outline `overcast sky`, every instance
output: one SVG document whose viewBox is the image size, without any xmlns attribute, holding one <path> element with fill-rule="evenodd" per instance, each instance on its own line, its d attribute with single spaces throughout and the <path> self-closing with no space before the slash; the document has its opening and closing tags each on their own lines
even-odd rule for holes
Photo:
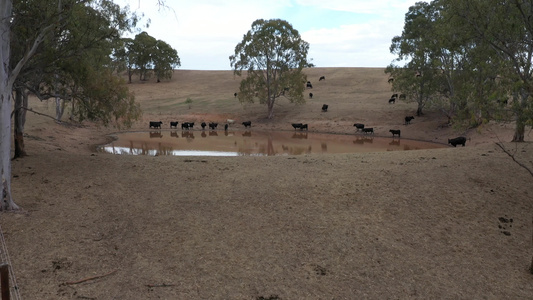
<svg viewBox="0 0 533 300">
<path fill-rule="evenodd" d="M 236 46 L 250 29 L 253 22 L 258 19 L 282 19 L 288 21 L 310 45 L 308 56 L 316 67 L 386 67 L 394 58 L 389 49 L 393 37 L 402 34 L 405 14 L 411 6 L 419 1 L 413 0 L 192 0 L 165 0 L 166 5 L 171 9 L 158 8 L 156 0 L 114 0 L 122 6 L 129 5 L 131 11 L 145 14 L 144 21 L 151 19 L 150 28 L 142 28 L 150 35 L 159 40 L 163 40 L 177 50 L 181 61 L 180 69 L 201 70 L 231 70 L 229 56 L 233 54 Z"/>
</svg>

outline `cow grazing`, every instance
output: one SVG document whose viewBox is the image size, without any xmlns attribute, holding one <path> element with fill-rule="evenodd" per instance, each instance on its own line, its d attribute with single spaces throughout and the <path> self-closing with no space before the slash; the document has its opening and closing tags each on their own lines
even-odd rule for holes
<svg viewBox="0 0 533 300">
<path fill-rule="evenodd" d="M 394 130 L 393 129 L 389 130 L 390 134 L 391 132 L 394 138 L 395 135 L 399 135 L 397 136 L 401 137 L 401 130 Z"/>
<path fill-rule="evenodd" d="M 170 124 L 170 128 L 177 128 L 178 124 L 178 122 L 172 122 L 171 120 Z"/>
<path fill-rule="evenodd" d="M 201 125 L 203 131 L 207 125 L 205 122 L 202 122 Z"/>
<path fill-rule="evenodd" d="M 464 137 L 456 137 L 458 138 L 448 139 L 448 143 L 455 147 L 458 145 L 462 145 L 464 147 L 466 142 L 466 138 Z"/>
<path fill-rule="evenodd" d="M 312 88 L 312 85 L 310 81 L 307 81 L 306 86 L 308 88 Z"/>
<path fill-rule="evenodd" d="M 149 128 L 153 128 L 152 127 L 155 129 L 156 128 L 161 128 L 161 125 L 164 123 L 160 121 L 156 122 L 154 121 L 150 121 L 149 124 Z"/>
<path fill-rule="evenodd" d="M 251 127 L 251 121 L 244 121 L 246 122 L 242 122 L 242 126 L 243 125 L 246 127 L 244 128 Z"/>
<path fill-rule="evenodd" d="M 374 132 L 373 128 L 364 128 L 362 129 L 363 133 L 367 134 L 367 133 L 371 134 L 375 133 Z"/>
<path fill-rule="evenodd" d="M 390 103 L 394 104 L 396 99 L 397 98 L 390 98 L 388 101 L 389 104 L 392 104 Z"/>
<path fill-rule="evenodd" d="M 295 129 L 299 129 L 301 128 L 303 124 L 301 123 L 293 123 L 291 124 L 294 129 L 297 130 Z"/>
<path fill-rule="evenodd" d="M 356 123 L 352 126 L 356 127 L 357 131 L 362 130 L 364 128 L 364 124 L 358 123 Z"/>
<path fill-rule="evenodd" d="M 327 104 L 323 104 L 322 109 L 323 112 L 327 112 L 328 108 L 328 105 Z"/>
<path fill-rule="evenodd" d="M 411 120 L 415 119 L 414 118 L 413 116 L 406 116 L 405 119 L 405 125 L 406 125 L 410 124 Z"/>
<path fill-rule="evenodd" d="M 325 80 L 326 79 L 325 76 L 321 76 L 319 79 L 319 81 Z"/>
<path fill-rule="evenodd" d="M 229 119 L 226 120 L 227 124 L 234 124 L 235 122 L 235 120 Z"/>
<path fill-rule="evenodd" d="M 215 130 L 218 125 L 218 123 L 210 122 L 209 124 L 209 128 L 213 130 Z"/>
<path fill-rule="evenodd" d="M 224 129 L 226 132 L 228 129 L 228 124 L 225 124 Z"/>
<path fill-rule="evenodd" d="M 398 98 L 398 94 L 396 93 L 392 95 L 391 98 Z"/>
<path fill-rule="evenodd" d="M 235 98 L 239 95 L 235 92 L 234 95 Z"/>
<path fill-rule="evenodd" d="M 300 130 L 304 130 L 302 129 L 308 130 L 308 124 L 302 124 L 302 127 L 301 125 Z"/>
<path fill-rule="evenodd" d="M 391 76 L 388 80 L 388 83 L 392 83 L 394 80 L 393 76 L 392 78 Z"/>
<path fill-rule="evenodd" d="M 313 97 L 313 93 L 309 93 L 309 98 L 312 99 Z"/>
</svg>

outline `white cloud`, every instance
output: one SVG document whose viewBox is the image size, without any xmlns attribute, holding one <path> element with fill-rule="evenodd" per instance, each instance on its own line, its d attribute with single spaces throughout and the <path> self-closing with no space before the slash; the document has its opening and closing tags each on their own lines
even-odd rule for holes
<svg viewBox="0 0 533 300">
<path fill-rule="evenodd" d="M 307 31 L 303 31 L 298 28 L 303 39 L 310 43 L 310 56 L 317 67 L 348 66 L 370 66 L 385 67 L 394 59 L 389 53 L 389 47 L 393 36 L 401 34 L 403 27 L 404 15 L 415 0 L 289 0 L 260 1 L 256 0 L 203 0 L 187 1 L 167 0 L 166 4 L 174 10 L 163 9 L 158 11 L 155 0 L 116 0 L 120 5 L 129 4 L 132 10 L 143 11 L 152 22 L 150 28 L 145 29 L 151 36 L 165 41 L 178 51 L 182 64 L 182 69 L 199 69 L 230 70 L 229 56 L 234 53 L 235 46 L 241 41 L 243 36 L 250 28 L 253 21 L 260 19 L 283 18 L 285 12 L 301 12 L 303 16 L 301 20 L 312 22 Z M 307 19 L 306 8 L 319 9 L 367 14 L 366 23 L 360 24 L 361 18 L 352 23 L 333 27 L 325 20 Z"/>
</svg>

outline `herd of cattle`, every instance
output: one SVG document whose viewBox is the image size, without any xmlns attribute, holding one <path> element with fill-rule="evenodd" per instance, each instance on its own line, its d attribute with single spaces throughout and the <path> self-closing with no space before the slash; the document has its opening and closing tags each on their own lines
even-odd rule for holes
<svg viewBox="0 0 533 300">
<path fill-rule="evenodd" d="M 356 131 L 360 131 L 364 134 L 374 134 L 374 127 L 365 127 L 365 125 L 361 123 L 356 123 L 352 126 L 356 127 Z M 454 146 L 461 145 L 464 147 L 466 143 L 466 138 L 462 136 L 451 139 L 448 139 L 448 144 Z M 397 99 L 405 99 L 405 94 L 399 94 L 394 93 L 387 102 L 390 104 L 394 104 Z M 195 122 L 181 122 L 181 130 L 188 130 L 193 129 Z M 218 123 L 212 122 L 208 124 L 203 121 L 200 125 L 204 131 L 207 125 L 212 130 L 216 130 Z M 308 124 L 298 123 L 291 123 L 291 126 L 295 129 L 308 130 Z M 160 129 L 163 123 L 162 121 L 149 121 L 149 128 Z M 397 129 L 390 129 L 389 132 L 392 134 L 393 140 L 396 136 L 401 137 L 401 130 Z M 229 126 L 235 123 L 235 120 L 227 119 L 223 129 L 227 131 Z M 404 125 L 409 125 L 414 118 L 413 116 L 406 116 L 405 119 Z M 178 121 L 170 121 L 170 128 L 178 128 Z M 241 123 L 245 128 L 251 127 L 251 121 L 245 121 Z M 323 104 L 322 108 L 322 112 L 328 112 L 329 104 Z M 313 88 L 311 82 L 307 80 L 306 87 L 309 88 Z M 325 76 L 320 76 L 319 81 L 325 80 Z M 313 94 L 309 92 L 309 97 L 312 98 Z M 233 95 L 237 98 L 237 92 Z"/>
</svg>

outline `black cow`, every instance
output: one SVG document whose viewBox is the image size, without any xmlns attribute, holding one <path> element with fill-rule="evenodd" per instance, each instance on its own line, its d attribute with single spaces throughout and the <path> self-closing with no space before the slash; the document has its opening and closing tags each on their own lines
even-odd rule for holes
<svg viewBox="0 0 533 300">
<path fill-rule="evenodd" d="M 398 98 L 398 94 L 396 93 L 392 95 L 391 98 Z"/>
<path fill-rule="evenodd" d="M 201 125 L 203 131 L 207 125 L 205 122 L 202 122 Z"/>
<path fill-rule="evenodd" d="M 218 125 L 218 123 L 210 122 L 209 124 L 209 128 L 213 130 L 215 130 Z"/>
<path fill-rule="evenodd" d="M 300 130 L 304 130 L 302 129 L 308 130 L 308 124 L 302 124 L 300 128 Z"/>
<path fill-rule="evenodd" d="M 234 95 L 235 98 L 239 95 L 235 92 Z"/>
<path fill-rule="evenodd" d="M 309 98 L 312 99 L 313 95 L 313 93 L 309 93 Z"/>
<path fill-rule="evenodd" d="M 388 83 L 390 83 L 394 81 L 394 78 L 390 77 L 388 80 Z"/>
<path fill-rule="evenodd" d="M 395 130 L 392 129 L 388 131 L 390 132 L 393 134 L 393 138 L 395 135 L 399 135 L 397 136 L 401 137 L 401 130 Z"/>
<path fill-rule="evenodd" d="M 292 126 L 295 130 L 301 128 L 303 124 L 301 123 L 293 123 L 291 124 Z"/>
<path fill-rule="evenodd" d="M 448 139 L 448 143 L 455 147 L 458 145 L 462 145 L 464 147 L 466 142 L 466 138 L 464 137 L 456 137 L 458 138 Z"/>
<path fill-rule="evenodd" d="M 325 80 L 326 79 L 325 76 L 321 76 L 319 79 L 319 81 Z"/>
<path fill-rule="evenodd" d="M 188 129 L 193 128 L 194 124 L 194 122 L 183 122 L 181 128 L 183 129 L 185 129 L 190 130 Z"/>
<path fill-rule="evenodd" d="M 177 128 L 178 124 L 178 122 L 172 122 L 171 120 L 170 124 L 170 128 L 175 127 L 173 128 Z"/>
<path fill-rule="evenodd" d="M 155 129 L 156 128 L 161 128 L 161 125 L 164 123 L 160 121 L 156 122 L 154 121 L 150 121 L 149 124 L 149 128 L 153 128 L 152 127 Z"/>
<path fill-rule="evenodd" d="M 407 125 L 411 123 L 409 122 L 415 118 L 412 116 L 406 116 L 405 119 L 405 125 Z"/>
<path fill-rule="evenodd" d="M 352 126 L 356 127 L 357 131 L 359 131 L 359 130 L 364 128 L 364 124 L 358 123 L 356 123 Z"/>
<path fill-rule="evenodd" d="M 367 134 L 365 133 L 368 133 L 373 134 L 374 132 L 373 128 L 364 128 L 362 129 L 363 133 Z"/>
<path fill-rule="evenodd" d="M 312 85 L 310 81 L 307 81 L 306 87 L 308 88 L 312 88 Z"/>
<path fill-rule="evenodd" d="M 392 104 L 390 103 L 394 104 L 396 99 L 397 98 L 390 98 L 388 101 L 389 104 Z"/>
<path fill-rule="evenodd" d="M 323 112 L 327 112 L 328 108 L 328 105 L 327 104 L 323 104 L 322 109 Z"/>
<path fill-rule="evenodd" d="M 244 121 L 246 122 L 242 122 L 242 126 L 243 125 L 246 127 L 244 128 L 251 127 L 251 121 Z"/>
<path fill-rule="evenodd" d="M 225 124 L 224 129 L 226 132 L 228 129 L 228 124 Z"/>
</svg>

